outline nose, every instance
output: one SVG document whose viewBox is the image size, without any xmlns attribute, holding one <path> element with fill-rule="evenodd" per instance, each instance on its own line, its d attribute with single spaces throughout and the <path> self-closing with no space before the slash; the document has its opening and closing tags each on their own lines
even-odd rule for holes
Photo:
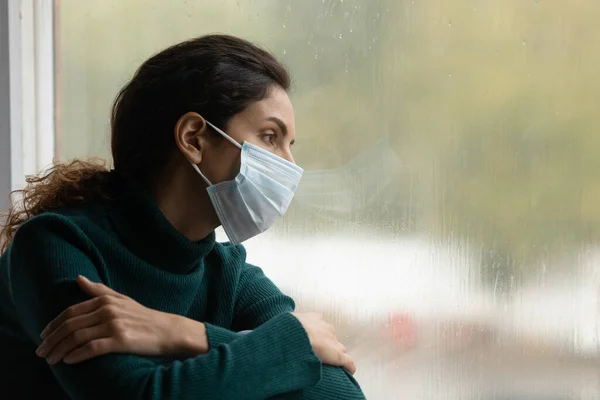
<svg viewBox="0 0 600 400">
<path fill-rule="evenodd" d="M 294 158 L 292 154 L 291 147 L 290 145 L 288 145 L 280 147 L 276 153 L 278 156 L 290 162 L 295 164 L 295 162 Z"/>
<path fill-rule="evenodd" d="M 288 148 L 282 155 L 280 155 L 281 157 L 290 162 L 295 164 L 295 161 L 291 151 L 292 150 Z"/>
</svg>

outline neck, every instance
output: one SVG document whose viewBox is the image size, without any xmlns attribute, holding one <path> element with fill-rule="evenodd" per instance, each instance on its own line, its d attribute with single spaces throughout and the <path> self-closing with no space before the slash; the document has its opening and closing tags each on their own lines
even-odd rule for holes
<svg viewBox="0 0 600 400">
<path fill-rule="evenodd" d="M 183 235 L 191 241 L 200 241 L 212 233 L 220 224 L 206 190 L 206 185 L 197 174 L 190 174 L 194 170 L 187 171 L 180 167 L 175 167 L 176 171 L 169 171 L 169 179 L 160 179 L 151 192 L 159 208 L 169 222 Z"/>
</svg>

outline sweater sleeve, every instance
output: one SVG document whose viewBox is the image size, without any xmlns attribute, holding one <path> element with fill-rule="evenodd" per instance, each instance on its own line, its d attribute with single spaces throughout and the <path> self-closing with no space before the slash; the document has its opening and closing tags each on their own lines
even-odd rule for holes
<svg viewBox="0 0 600 400">
<path fill-rule="evenodd" d="M 276 285 L 265 275 L 261 269 L 247 263 L 242 273 L 237 294 L 233 326 L 236 331 L 255 329 L 284 314 L 289 314 L 295 310 L 294 301 L 288 296 L 284 295 Z M 324 400 L 344 398 L 350 400 L 360 400 L 365 398 L 359 385 L 352 375 L 342 368 L 326 365 L 322 366 L 322 378 L 317 385 L 294 393 L 290 393 L 278 398 L 283 399 L 291 399 L 295 398 Z M 207 334 L 211 348 L 223 343 L 228 343 L 240 337 L 237 333 L 207 324 Z"/>
<path fill-rule="evenodd" d="M 348 400 L 364 400 L 365 397 L 359 384 L 352 375 L 342 368 L 323 364 L 322 368 L 321 379 L 318 384 L 304 389 L 272 397 L 272 399 L 283 400 L 303 399 L 306 400 L 338 400 L 341 398 Z M 210 346 L 213 348 L 229 343 L 242 337 L 240 334 L 220 327 L 209 324 L 205 324 L 207 328 L 207 334 Z M 249 335 L 254 334 L 253 330 Z"/>
<path fill-rule="evenodd" d="M 208 341 L 211 348 L 224 343 L 228 343 L 242 336 L 236 332 L 245 331 L 250 331 L 279 315 L 294 312 L 295 304 L 292 298 L 283 294 L 275 284 L 268 278 L 264 274 L 261 268 L 248 264 L 244 264 L 236 293 L 234 315 L 231 330 L 222 328 L 205 322 L 207 330 Z"/>
<path fill-rule="evenodd" d="M 305 331 L 296 318 L 286 312 L 255 329 L 252 333 L 212 348 L 208 353 L 182 361 L 164 362 L 134 355 L 112 354 L 95 358 L 75 365 L 57 364 L 50 367 L 58 382 L 72 399 L 219 399 L 224 398 L 247 399 L 262 399 L 315 386 L 321 379 L 321 364 L 313 352 Z M 59 215 L 45 214 L 34 218 L 19 228 L 8 252 L 10 287 L 22 325 L 32 341 L 39 345 L 41 340 L 39 335 L 46 324 L 69 306 L 87 300 L 74 281 L 79 274 L 101 282 L 97 267 L 102 262 L 93 245 L 82 231 L 68 219 Z"/>
<path fill-rule="evenodd" d="M 295 311 L 295 303 L 291 297 L 285 295 L 281 291 L 269 278 L 265 276 L 261 268 L 246 263 L 242 272 L 237 293 L 233 324 L 233 329 L 237 331 L 248 330 L 252 330 L 268 321 L 274 317 L 283 313 L 289 313 Z"/>
</svg>

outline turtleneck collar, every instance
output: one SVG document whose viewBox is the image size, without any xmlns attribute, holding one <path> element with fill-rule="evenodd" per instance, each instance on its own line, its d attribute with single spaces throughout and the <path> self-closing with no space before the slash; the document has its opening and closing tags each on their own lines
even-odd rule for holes
<svg viewBox="0 0 600 400">
<path fill-rule="evenodd" d="M 214 232 L 201 241 L 195 242 L 190 240 L 180 233 L 166 218 L 150 194 L 138 185 L 130 183 L 122 185 L 121 195 L 113 204 L 110 215 L 115 228 L 130 250 L 149 263 L 168 272 L 183 274 L 189 273 L 213 248 L 215 244 L 215 236 Z"/>
</svg>

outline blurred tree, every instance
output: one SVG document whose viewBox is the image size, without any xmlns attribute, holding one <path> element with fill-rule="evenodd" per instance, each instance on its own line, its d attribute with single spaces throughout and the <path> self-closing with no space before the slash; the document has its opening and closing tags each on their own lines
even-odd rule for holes
<svg viewBox="0 0 600 400">
<path fill-rule="evenodd" d="M 389 2 L 390 11 L 382 24 L 390 29 L 384 36 L 387 40 L 382 58 L 388 67 L 384 73 L 403 94 L 403 103 L 391 117 L 401 129 L 415 134 L 398 138 L 400 146 L 407 146 L 414 155 L 409 164 L 427 182 L 422 196 L 430 207 L 424 214 L 430 217 L 423 227 L 447 239 L 457 236 L 480 245 L 482 252 L 482 274 L 487 281 L 508 285 L 523 278 L 523 269 L 540 265 L 540 259 L 551 259 L 554 266 L 570 266 L 563 257 L 577 254 L 585 244 L 596 244 L 600 231 L 599 208 L 600 162 L 595 155 L 600 147 L 599 122 L 594 117 L 600 103 L 597 95 L 600 85 L 596 71 L 600 62 L 594 38 L 600 31 L 595 23 L 600 15 L 600 4 L 580 0 L 569 4 L 513 1 Z M 407 47 L 397 49 L 398 26 L 405 26 Z"/>
<path fill-rule="evenodd" d="M 226 32 L 249 38 L 270 48 L 291 68 L 295 81 L 293 100 L 296 108 L 298 139 L 296 158 L 308 169 L 328 169 L 342 166 L 387 136 L 390 148 L 402 159 L 400 175 L 382 170 L 371 179 L 394 175 L 396 190 L 377 191 L 380 201 L 333 221 L 324 212 L 308 215 L 302 208 L 292 210 L 285 229 L 299 229 L 303 234 L 371 230 L 390 236 L 418 231 L 438 240 L 456 242 L 481 256 L 481 279 L 506 288 L 540 271 L 539 265 L 570 267 L 569 257 L 577 255 L 583 246 L 597 244 L 600 233 L 600 139 L 598 118 L 600 53 L 595 42 L 600 32 L 600 3 L 589 0 L 573 0 L 569 2 L 456 0 L 430 2 L 419 0 L 268 0 L 207 2 L 143 0 L 88 2 L 83 8 L 78 0 L 61 0 L 59 20 L 59 121 L 62 134 L 61 158 L 88 155 L 108 155 L 107 120 L 110 101 L 120 86 L 149 54 L 177 41 L 209 32 Z M 356 193 L 349 195 L 359 202 L 365 194 Z"/>
</svg>

